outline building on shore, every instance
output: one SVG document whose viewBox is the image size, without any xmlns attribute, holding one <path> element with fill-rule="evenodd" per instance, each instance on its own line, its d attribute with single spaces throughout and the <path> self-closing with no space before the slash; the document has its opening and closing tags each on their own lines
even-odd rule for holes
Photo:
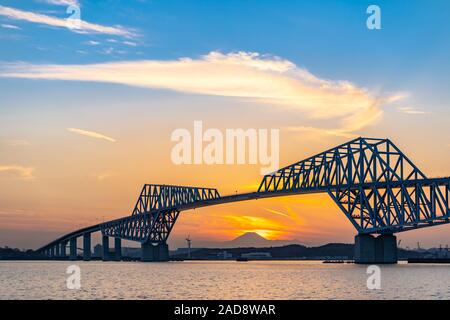
<svg viewBox="0 0 450 320">
<path fill-rule="evenodd" d="M 223 251 L 218 253 L 217 255 L 218 259 L 226 260 L 229 259 L 230 259 L 234 256 L 230 253 L 229 253 L 225 250 Z"/>
<path fill-rule="evenodd" d="M 269 259 L 273 256 L 268 252 L 251 252 L 249 253 L 245 253 L 241 254 L 242 259 L 243 258 L 252 259 Z"/>
</svg>

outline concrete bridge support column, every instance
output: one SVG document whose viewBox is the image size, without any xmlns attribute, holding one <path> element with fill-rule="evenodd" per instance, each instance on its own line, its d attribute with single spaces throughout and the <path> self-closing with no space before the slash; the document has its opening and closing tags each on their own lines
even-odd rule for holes
<svg viewBox="0 0 450 320">
<path fill-rule="evenodd" d="M 375 239 L 372 235 L 368 234 L 360 234 L 355 236 L 354 253 L 354 257 L 355 263 L 363 264 L 368 263 L 375 263 Z"/>
<path fill-rule="evenodd" d="M 162 243 L 155 245 L 154 245 L 150 243 L 144 243 L 141 245 L 142 251 L 141 261 L 146 262 L 157 262 L 168 261 L 169 259 L 169 253 L 168 246 L 166 243 Z"/>
<path fill-rule="evenodd" d="M 110 254 L 109 251 L 109 237 L 103 235 L 102 238 L 102 259 L 103 261 L 107 261 L 111 260 Z"/>
<path fill-rule="evenodd" d="M 115 261 L 120 261 L 122 260 L 121 245 L 121 238 L 115 238 L 115 255 L 114 257 Z"/>
<path fill-rule="evenodd" d="M 397 263 L 397 246 L 396 237 L 391 234 L 385 234 L 381 235 L 376 238 L 374 236 L 367 234 L 360 234 L 355 237 L 355 250 L 354 257 L 355 263 L 362 264 L 392 264 Z"/>
<path fill-rule="evenodd" d="M 86 233 L 84 234 L 83 235 L 83 260 L 86 261 L 90 261 L 91 257 L 91 233 Z"/>
<path fill-rule="evenodd" d="M 149 262 L 154 261 L 153 254 L 153 245 L 150 243 L 141 243 L 141 261 L 145 262 Z"/>
<path fill-rule="evenodd" d="M 62 258 L 66 258 L 66 247 L 67 243 L 65 242 L 61 242 L 59 246 L 60 252 L 60 257 Z"/>
<path fill-rule="evenodd" d="M 61 247 L 59 243 L 55 244 L 55 258 L 57 258 L 57 259 L 61 257 Z"/>
<path fill-rule="evenodd" d="M 383 262 L 380 263 L 390 264 L 394 264 L 398 262 L 397 249 L 397 241 L 396 237 L 392 234 L 382 234 L 376 238 L 375 245 L 376 243 L 376 259 Z"/>
<path fill-rule="evenodd" d="M 69 258 L 72 262 L 73 261 L 77 260 L 77 238 L 71 238 L 70 241 L 70 254 Z"/>
</svg>

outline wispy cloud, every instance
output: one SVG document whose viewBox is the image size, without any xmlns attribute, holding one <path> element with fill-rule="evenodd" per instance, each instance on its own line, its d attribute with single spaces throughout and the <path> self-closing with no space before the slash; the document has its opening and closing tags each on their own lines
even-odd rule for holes
<svg viewBox="0 0 450 320">
<path fill-rule="evenodd" d="M 398 108 L 397 108 L 399 112 L 407 114 L 420 115 L 426 114 L 430 114 L 430 112 L 426 111 L 425 111 L 411 107 L 400 107 Z"/>
<path fill-rule="evenodd" d="M 112 172 L 107 172 L 105 173 L 97 174 L 96 176 L 97 180 L 102 181 L 113 177 L 117 175 L 116 174 Z"/>
<path fill-rule="evenodd" d="M 0 165 L 0 174 L 2 173 L 6 173 L 12 176 L 12 177 L 16 177 L 24 179 L 32 179 L 33 177 L 34 168 L 32 167 L 27 167 L 16 165 Z"/>
<path fill-rule="evenodd" d="M 97 132 L 84 130 L 76 128 L 67 128 L 68 131 L 74 133 L 85 136 L 98 139 L 106 140 L 110 142 L 116 142 L 116 140 L 103 134 Z"/>
<path fill-rule="evenodd" d="M 125 41 L 122 43 L 129 46 L 133 46 L 133 47 L 137 46 L 137 43 L 129 41 Z"/>
<path fill-rule="evenodd" d="M 0 24 L 1 27 L 3 28 L 10 29 L 14 29 L 18 30 L 22 28 L 19 27 L 14 25 L 8 24 Z"/>
<path fill-rule="evenodd" d="M 37 65 L 20 63 L 4 64 L 0 71 L 0 76 L 37 79 L 107 82 L 147 88 L 168 89 L 181 92 L 251 99 L 272 106 L 302 113 L 308 118 L 326 120 L 332 127 L 328 131 L 343 134 L 356 131 L 376 121 L 383 114 L 382 105 L 401 98 L 400 96 L 376 96 L 365 89 L 347 81 L 336 81 L 320 78 L 289 61 L 278 57 L 260 55 L 256 53 L 241 52 L 225 54 L 218 52 L 212 52 L 197 59 L 185 58 L 167 61 L 159 60 L 128 61 L 81 65 Z"/>
<path fill-rule="evenodd" d="M 134 33 L 131 31 L 120 26 L 105 26 L 88 22 L 81 20 L 77 24 L 69 23 L 67 19 L 55 17 L 17 9 L 0 5 L 0 15 L 15 20 L 22 20 L 34 23 L 42 24 L 56 27 L 67 28 L 72 31 L 80 33 L 96 33 L 114 35 L 126 37 L 133 37 Z"/>
<path fill-rule="evenodd" d="M 330 128 L 332 129 L 309 126 L 297 126 L 293 127 L 285 127 L 282 129 L 293 132 L 306 133 L 310 133 L 324 135 L 329 135 L 342 137 L 347 138 L 351 138 L 356 136 L 357 135 L 347 128 L 339 129 L 341 128 Z"/>
<path fill-rule="evenodd" d="M 73 5 L 80 6 L 80 4 L 78 0 L 41 0 L 44 2 L 48 3 L 48 4 L 64 6 L 68 6 Z"/>
<path fill-rule="evenodd" d="M 281 212 L 282 211 L 275 210 L 268 208 L 263 208 L 267 211 L 274 214 L 286 217 L 290 217 L 289 214 Z"/>
<path fill-rule="evenodd" d="M 114 48 L 110 47 L 106 48 L 105 48 L 100 52 L 103 54 L 109 55 L 115 52 Z"/>
<path fill-rule="evenodd" d="M 13 147 L 18 147 L 29 146 L 32 144 L 29 141 L 21 139 L 12 139 L 12 140 L 5 141 L 7 145 Z"/>
</svg>

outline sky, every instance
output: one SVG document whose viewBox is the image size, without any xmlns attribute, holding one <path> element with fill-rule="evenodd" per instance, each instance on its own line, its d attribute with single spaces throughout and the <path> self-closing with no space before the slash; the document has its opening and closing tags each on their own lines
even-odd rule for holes
<svg viewBox="0 0 450 320">
<path fill-rule="evenodd" d="M 358 136 L 390 138 L 430 177 L 450 176 L 448 161 L 450 153 L 450 62 L 450 4 L 447 0 L 419 1 L 280 1 L 260 0 L 234 1 L 55 0 L 0 1 L 0 246 L 35 248 L 73 229 L 129 215 L 144 183 L 191 185 L 218 188 L 221 194 L 254 191 L 262 178 L 259 164 L 176 165 L 171 158 L 171 133 L 181 127 L 193 132 L 194 121 L 201 121 L 206 129 L 279 129 L 280 166 L 296 162 Z M 352 242 L 356 231 L 327 195 L 308 195 L 245 202 L 182 212 L 168 243 L 173 247 L 185 246 L 185 236 L 190 235 L 194 246 L 229 240 L 246 232 L 256 232 L 269 239 L 296 240 L 307 245 L 318 245 L 330 242 Z M 449 225 L 401 233 L 402 247 L 450 245 Z M 366 8 L 374 3 L 381 10 L 381 29 L 368 29 Z"/>
</svg>

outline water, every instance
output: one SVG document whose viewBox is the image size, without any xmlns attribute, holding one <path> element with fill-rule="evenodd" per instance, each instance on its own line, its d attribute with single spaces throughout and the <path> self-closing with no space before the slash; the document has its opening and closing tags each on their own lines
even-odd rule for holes
<svg viewBox="0 0 450 320">
<path fill-rule="evenodd" d="M 324 264 L 320 262 L 294 261 L 253 261 L 249 262 L 221 261 L 201 261 L 154 263 L 124 262 L 92 262 L 16 261 L 0 261 L 0 299 L 450 299 L 450 265 L 415 265 L 401 264 L 381 267 L 381 290 L 371 290 L 367 289 L 367 266 L 350 264 Z M 66 268 L 72 264 L 77 264 L 81 269 L 81 290 L 68 290 L 66 284 Z"/>
</svg>

